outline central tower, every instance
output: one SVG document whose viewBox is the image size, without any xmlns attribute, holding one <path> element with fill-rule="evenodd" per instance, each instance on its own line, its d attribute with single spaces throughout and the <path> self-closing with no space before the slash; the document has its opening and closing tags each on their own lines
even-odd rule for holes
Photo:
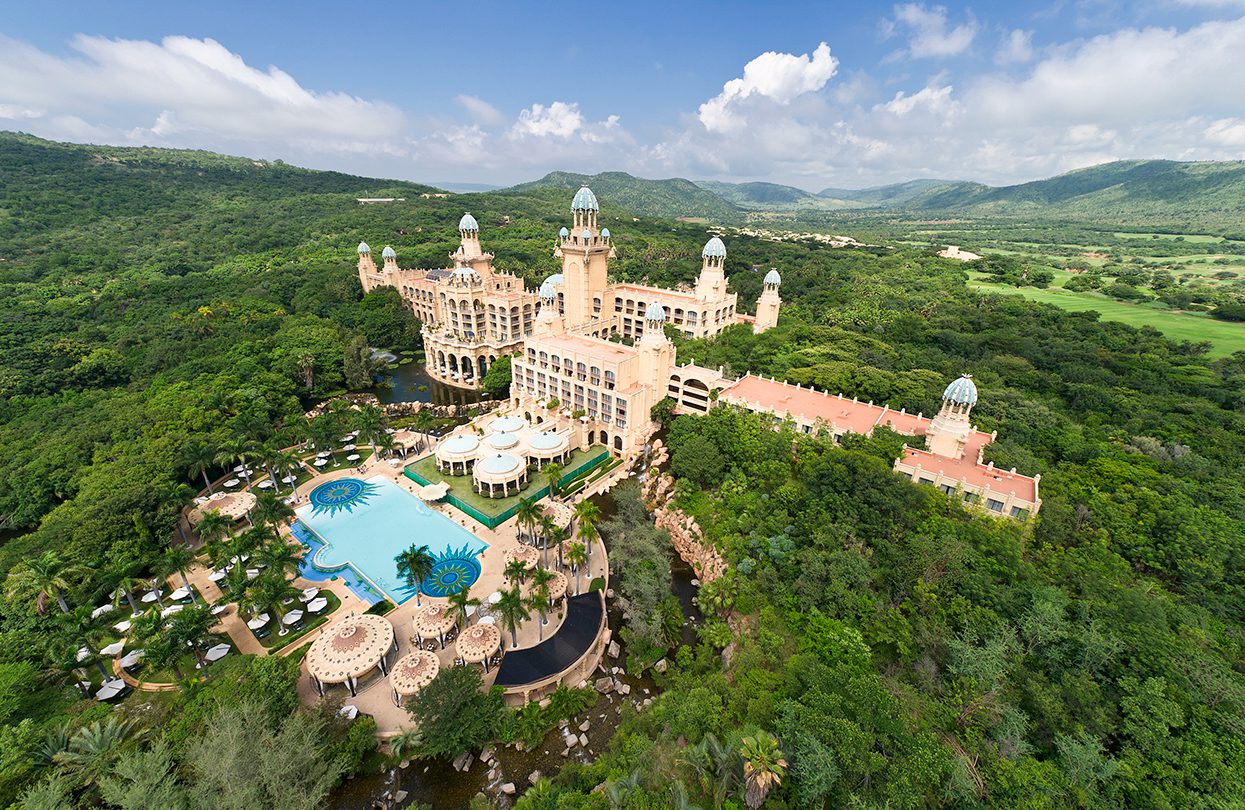
<svg viewBox="0 0 1245 810">
<path fill-rule="evenodd" d="M 564 282 L 564 316 L 567 326 L 575 326 L 600 317 L 608 280 L 608 261 L 613 252 L 608 231 L 601 231 L 598 227 L 599 204 L 593 192 L 585 184 L 575 195 L 572 202 L 573 226 L 570 230 L 563 229 L 560 233 L 560 246 L 558 252 L 562 259 Z"/>
</svg>

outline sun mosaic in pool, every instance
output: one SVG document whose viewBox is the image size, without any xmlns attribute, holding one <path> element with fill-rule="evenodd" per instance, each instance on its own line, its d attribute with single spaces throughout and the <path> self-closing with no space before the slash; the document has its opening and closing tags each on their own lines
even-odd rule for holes
<svg viewBox="0 0 1245 810">
<path fill-rule="evenodd" d="M 309 496 L 313 514 L 327 514 L 334 515 L 343 510 L 352 512 L 357 505 L 365 504 L 378 490 L 378 486 L 353 478 L 343 478 L 320 485 L 313 489 Z"/>
<path fill-rule="evenodd" d="M 446 597 L 472 585 L 479 578 L 481 571 L 480 563 L 475 559 L 475 554 L 468 545 L 461 548 L 448 548 L 436 555 L 436 560 L 429 575 L 421 584 L 420 592 L 435 597 Z"/>
</svg>

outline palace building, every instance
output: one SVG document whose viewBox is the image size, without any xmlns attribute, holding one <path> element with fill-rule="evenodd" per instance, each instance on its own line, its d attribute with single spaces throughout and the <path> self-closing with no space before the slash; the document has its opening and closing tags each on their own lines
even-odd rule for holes
<svg viewBox="0 0 1245 810">
<path fill-rule="evenodd" d="M 836 439 L 849 431 L 868 435 L 878 424 L 925 439 L 928 450 L 907 448 L 894 469 L 999 514 L 1022 518 L 1040 508 L 1036 478 L 996 470 L 980 457 L 993 435 L 974 430 L 968 420 L 978 392 L 967 376 L 948 385 L 942 409 L 933 420 L 750 375 L 731 381 L 721 371 L 677 362 L 675 349 L 665 330 L 671 326 L 689 338 L 712 338 L 732 324 L 748 324 L 757 334 L 777 325 L 781 305 L 779 272 L 766 274 L 754 317 L 737 313 L 737 295 L 729 291 L 724 268 L 727 248 L 719 237 L 710 238 L 702 250 L 702 267 L 693 290 L 673 290 L 608 280 L 609 261 L 615 253 L 609 228 L 598 227 L 599 203 L 586 185 L 573 196 L 570 227 L 561 227 L 556 252 L 563 270 L 546 278 L 536 291 L 529 291 L 519 277 L 493 270 L 493 254 L 483 252 L 476 218 L 466 213 L 459 222 L 460 246 L 450 257 L 452 267 L 432 270 L 399 268 L 393 248 L 386 246 L 378 269 L 365 242 L 359 245 L 358 272 L 365 292 L 384 285 L 396 288 L 422 324 L 429 375 L 452 386 L 478 388 L 488 368 L 500 357 L 511 356 L 512 379 L 507 419 L 523 419 L 503 433 L 530 430 L 538 443 L 561 449 L 601 445 L 624 457 L 641 452 L 652 432 L 651 407 L 668 395 L 682 413 L 705 413 L 717 402 L 792 421 L 806 433 L 825 431 Z M 479 461 L 504 454 L 464 442 L 459 456 L 437 459 L 465 473 Z M 517 473 L 505 479 L 475 475 L 480 492 L 507 492 L 521 480 Z M 531 464 L 541 460 L 524 452 Z"/>
</svg>

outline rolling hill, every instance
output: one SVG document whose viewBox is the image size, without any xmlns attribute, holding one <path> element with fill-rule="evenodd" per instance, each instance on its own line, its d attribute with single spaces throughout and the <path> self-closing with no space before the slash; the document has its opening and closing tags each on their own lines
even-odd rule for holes
<svg viewBox="0 0 1245 810">
<path fill-rule="evenodd" d="M 720 196 L 688 180 L 677 178 L 654 180 L 639 178 L 623 172 L 604 172 L 593 176 L 566 172 L 552 172 L 538 180 L 510 187 L 507 191 L 525 191 L 547 188 L 576 189 L 585 183 L 589 184 L 599 198 L 622 209 L 646 216 L 669 218 L 705 218 L 720 222 L 733 222 L 742 219 L 740 210 Z"/>
</svg>

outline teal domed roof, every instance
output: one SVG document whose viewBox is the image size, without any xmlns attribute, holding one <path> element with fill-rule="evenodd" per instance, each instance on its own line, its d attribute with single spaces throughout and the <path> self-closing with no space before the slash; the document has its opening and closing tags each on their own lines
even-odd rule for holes
<svg viewBox="0 0 1245 810">
<path fill-rule="evenodd" d="M 554 285 L 550 279 L 546 279 L 539 287 L 538 295 L 541 300 L 552 300 L 556 298 L 556 290 Z"/>
<path fill-rule="evenodd" d="M 370 254 L 371 250 L 369 246 L 364 242 L 360 242 L 356 251 L 360 254 Z"/>
<path fill-rule="evenodd" d="M 587 241 L 591 240 L 592 236 L 588 228 L 584 228 L 580 234 L 580 239 L 586 242 Z"/>
<path fill-rule="evenodd" d="M 660 321 L 664 322 L 666 317 L 664 308 L 657 302 L 649 303 L 645 316 L 645 321 Z"/>
<path fill-rule="evenodd" d="M 704 246 L 702 252 L 702 257 L 706 257 L 725 258 L 726 254 L 725 245 L 719 237 L 713 236 Z"/>
<path fill-rule="evenodd" d="M 781 277 L 777 270 L 770 270 L 764 278 L 764 284 L 769 285 L 774 285 L 776 286 L 781 284 Z"/>
<path fill-rule="evenodd" d="M 564 225 L 559 231 L 559 235 L 561 238 L 565 238 L 569 236 L 569 230 Z"/>
<path fill-rule="evenodd" d="M 601 229 L 601 237 L 607 239 L 611 238 L 611 234 L 608 228 Z"/>
<path fill-rule="evenodd" d="M 459 267 L 454 269 L 452 275 L 457 280 L 473 281 L 481 279 L 478 273 L 475 269 L 470 267 Z"/>
<path fill-rule="evenodd" d="M 573 211 L 599 211 L 599 204 L 595 195 L 585 184 L 578 190 L 573 199 L 571 209 Z"/>
<path fill-rule="evenodd" d="M 978 391 L 969 374 L 964 374 L 949 384 L 944 391 L 943 399 L 958 405 L 975 405 L 978 398 Z"/>
<path fill-rule="evenodd" d="M 465 213 L 460 220 L 458 228 L 461 231 L 465 231 L 478 232 L 479 228 L 477 221 L 470 213 Z"/>
<path fill-rule="evenodd" d="M 386 245 L 382 252 L 382 257 L 386 259 L 396 258 L 396 253 L 391 246 Z"/>
</svg>

